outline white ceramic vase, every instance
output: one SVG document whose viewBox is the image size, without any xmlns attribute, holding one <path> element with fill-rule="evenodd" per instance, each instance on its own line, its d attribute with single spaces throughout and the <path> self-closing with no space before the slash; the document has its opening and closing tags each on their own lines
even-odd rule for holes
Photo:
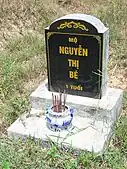
<svg viewBox="0 0 127 169">
<path fill-rule="evenodd" d="M 53 131 L 57 131 L 66 130 L 71 127 L 72 121 L 73 119 L 74 109 L 69 107 L 69 106 L 66 105 L 65 111 L 61 112 L 54 112 L 53 110 L 53 106 L 51 106 L 47 107 L 46 112 L 46 123 L 48 128 Z"/>
</svg>

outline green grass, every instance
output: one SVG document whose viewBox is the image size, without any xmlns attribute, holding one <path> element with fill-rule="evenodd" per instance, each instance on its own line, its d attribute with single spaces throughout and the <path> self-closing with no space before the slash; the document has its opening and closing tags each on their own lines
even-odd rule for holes
<svg viewBox="0 0 127 169">
<path fill-rule="evenodd" d="M 126 20 L 127 16 L 127 2 L 124 0 L 113 0 L 115 1 L 107 0 L 101 1 L 93 0 L 89 1 L 79 0 L 79 3 L 75 0 L 71 1 L 71 3 L 61 3 L 57 1 L 50 0 L 44 1 L 39 0 L 35 1 L 28 0 L 24 1 L 11 0 L 13 1 L 0 1 L 0 24 L 1 28 L 0 33 L 0 109 L 0 168 L 5 169 L 19 168 L 24 169 L 35 169 L 33 168 L 42 169 L 93 169 L 127 169 L 127 85 L 127 51 L 126 49 L 127 41 L 126 37 L 127 33 L 127 24 Z M 48 149 L 40 147 L 40 142 L 36 142 L 36 143 L 29 139 L 25 142 L 21 140 L 17 141 L 11 140 L 4 135 L 6 132 L 6 128 L 22 114 L 26 111 L 29 111 L 29 96 L 33 89 L 43 80 L 46 75 L 46 71 L 44 29 L 51 21 L 66 13 L 74 13 L 79 12 L 91 14 L 101 19 L 104 23 L 104 24 L 110 28 L 110 55 L 108 68 L 110 85 L 122 88 L 125 90 L 124 95 L 123 113 L 115 127 L 113 137 L 107 150 L 102 154 L 97 154 L 89 153 L 84 151 L 76 153 L 70 148 L 69 150 L 61 149 L 56 145 L 52 143 Z M 115 82 L 117 76 L 118 82 Z M 110 79 L 112 79 L 112 84 Z"/>
<path fill-rule="evenodd" d="M 43 73 L 45 68 L 44 49 L 44 43 L 42 39 L 32 35 L 33 34 L 28 34 L 16 39 L 10 39 L 6 45 L 4 50 L 0 56 L 1 77 L 0 88 L 1 93 L 0 94 L 1 98 L 5 99 L 10 97 L 12 93 L 16 92 L 16 89 L 18 92 L 22 92 L 23 84 L 23 82 L 27 81 L 30 79 L 34 78 L 39 75 L 42 70 Z M 43 50 L 43 54 L 42 52 Z"/>
<path fill-rule="evenodd" d="M 1 69 L 0 74 L 0 94 L 1 102 L 0 111 L 1 111 L 3 115 L 3 119 L 4 123 L 8 125 L 12 123 L 20 114 L 22 114 L 25 109 L 24 107 L 27 107 L 28 103 L 28 102 L 23 100 L 28 100 L 28 96 L 29 94 L 24 85 L 33 79 L 35 79 L 41 75 L 41 76 L 45 75 L 45 70 L 46 68 L 44 54 L 45 54 L 44 47 L 44 40 L 40 37 L 30 34 L 26 34 L 26 35 L 14 39 L 14 38 L 9 40 L 5 46 L 0 57 L 0 65 Z"/>
<path fill-rule="evenodd" d="M 36 142 L 32 142 L 34 141 L 29 139 L 25 141 L 19 140 L 20 141 L 9 140 L 8 138 L 4 138 L 0 140 L 0 161 L 5 162 L 12 168 L 26 169 L 30 168 L 35 169 L 33 168 L 41 169 L 45 168 L 56 169 L 89 169 L 93 168 L 100 169 L 105 169 L 109 168 L 114 169 L 126 169 L 127 159 L 127 132 L 125 124 L 127 124 L 127 118 L 121 118 L 119 122 L 116 126 L 116 133 L 115 131 L 116 136 L 114 137 L 113 138 L 112 143 L 108 149 L 102 154 L 96 154 L 90 153 L 83 151 L 73 151 L 70 146 L 70 149 L 60 148 L 54 143 L 50 144 L 49 148 L 45 149 L 40 146 L 41 142 L 40 141 Z"/>
</svg>

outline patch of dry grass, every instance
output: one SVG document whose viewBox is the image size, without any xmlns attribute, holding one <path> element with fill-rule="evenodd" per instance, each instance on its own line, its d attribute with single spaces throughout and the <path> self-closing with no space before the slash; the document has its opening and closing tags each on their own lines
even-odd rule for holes
<svg viewBox="0 0 127 169">
<path fill-rule="evenodd" d="M 0 0 L 0 47 L 2 48 L 8 39 L 15 37 L 21 36 L 25 33 L 27 32 L 31 32 L 37 35 L 41 35 L 40 36 L 44 33 L 44 27 L 50 23 L 56 18 L 64 14 L 65 13 L 63 9 L 58 6 L 53 0 L 28 0 L 18 0 L 20 1 L 14 0 Z"/>
<path fill-rule="evenodd" d="M 90 1 L 86 0 L 82 0 L 78 1 L 75 0 L 71 1 L 71 5 L 68 5 L 68 8 L 67 8 L 69 12 L 72 11 L 71 13 L 85 13 L 93 15 L 97 17 L 108 27 L 109 27 L 110 33 L 110 53 L 108 70 L 109 78 L 109 84 L 111 87 L 115 87 L 120 88 L 124 90 L 127 90 L 127 49 L 126 51 L 127 41 L 126 37 L 127 35 L 127 28 L 126 30 L 127 24 L 127 1 L 125 0 L 113 0 L 115 1 L 107 0 L 102 1 L 100 0 L 92 0 Z"/>
<path fill-rule="evenodd" d="M 87 13 L 96 16 L 102 20 L 106 26 L 110 27 L 110 54 L 108 70 L 109 74 L 109 85 L 115 87 L 121 88 L 127 91 L 127 52 L 126 48 L 127 44 L 127 20 L 126 22 L 127 14 L 127 0 L 90 0 L 45 0 L 0 0 L 0 132 L 4 132 L 9 125 L 21 114 L 29 109 L 29 95 L 34 88 L 46 77 L 46 70 L 44 32 L 44 28 L 48 25 L 55 19 L 67 13 Z M 64 167 L 65 169 L 74 168 L 113 168 L 113 167 L 122 169 L 126 168 L 127 161 L 126 160 L 126 154 L 127 142 L 125 126 L 127 119 L 125 115 L 118 124 L 116 131 L 116 137 L 113 141 L 111 148 L 102 156 L 93 156 L 93 154 L 87 153 L 85 152 L 76 157 L 71 154 L 67 153 L 65 158 L 65 152 L 58 152 L 57 147 L 52 147 L 48 152 L 36 145 L 33 142 L 21 143 L 21 147 L 18 150 L 19 143 L 16 144 L 12 141 L 0 139 L 0 166 L 7 164 L 15 168 L 28 168 L 28 166 L 41 168 L 44 166 L 48 168 L 56 166 L 56 168 L 60 168 Z M 124 115 L 127 111 L 127 92 L 125 92 L 124 101 Z M 44 163 L 41 163 L 42 157 L 48 157 L 47 159 L 43 159 Z M 61 156 L 60 161 L 57 157 L 57 155 Z M 17 157 L 12 160 L 13 156 Z"/>
</svg>

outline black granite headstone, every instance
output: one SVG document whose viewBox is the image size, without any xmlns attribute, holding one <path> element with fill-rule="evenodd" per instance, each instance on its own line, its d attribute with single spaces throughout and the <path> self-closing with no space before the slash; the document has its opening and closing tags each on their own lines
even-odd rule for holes
<svg viewBox="0 0 127 169">
<path fill-rule="evenodd" d="M 48 74 L 48 87 L 49 91 L 55 91 L 57 92 L 67 90 L 65 91 L 69 94 L 97 98 L 101 98 L 106 89 L 106 74 L 108 51 L 108 28 L 105 27 L 101 21 L 94 17 L 89 15 L 79 14 L 72 14 L 60 18 L 52 23 L 50 26 L 45 29 L 46 47 L 47 60 Z"/>
</svg>

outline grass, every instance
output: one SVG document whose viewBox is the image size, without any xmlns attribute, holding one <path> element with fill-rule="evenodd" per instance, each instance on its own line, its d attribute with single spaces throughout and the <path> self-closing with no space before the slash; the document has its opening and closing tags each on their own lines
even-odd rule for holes
<svg viewBox="0 0 127 169">
<path fill-rule="evenodd" d="M 1 55 L 0 56 L 1 77 L 0 86 L 0 95 L 1 101 L 0 112 L 2 112 L 3 116 L 4 123 L 8 124 L 8 125 L 12 123 L 24 110 L 23 106 L 27 105 L 25 104 L 27 103 L 23 100 L 27 100 L 29 94 L 24 85 L 33 79 L 36 79 L 37 77 L 42 76 L 42 79 L 45 74 L 45 70 L 46 68 L 44 55 L 42 55 L 42 50 L 44 54 L 44 51 L 44 43 L 41 37 L 38 37 L 34 35 L 30 34 L 25 34 L 24 36 L 17 38 L 8 40 L 8 41 L 3 50 Z"/>
<path fill-rule="evenodd" d="M 126 49 L 127 41 L 126 37 L 127 33 L 127 24 L 126 20 L 127 16 L 127 2 L 124 0 L 106 0 L 102 1 L 98 0 L 78 0 L 80 1 L 72 0 L 65 0 L 61 1 L 57 0 L 50 0 L 44 1 L 38 0 L 30 1 L 32 0 L 21 1 L 14 0 L 10 1 L 0 1 L 0 134 L 1 132 L 0 141 L 0 167 L 3 169 L 17 168 L 26 169 L 30 168 L 31 169 L 37 168 L 38 169 L 82 169 L 127 169 L 127 72 L 127 51 Z M 6 128 L 24 112 L 29 110 L 29 96 L 30 94 L 46 76 L 45 46 L 44 37 L 44 28 L 55 19 L 67 13 L 80 13 L 78 12 L 91 14 L 101 19 L 104 23 L 104 24 L 110 28 L 110 53 L 108 69 L 109 77 L 109 85 L 118 88 L 124 89 L 124 100 L 123 113 L 117 124 L 116 123 L 114 134 L 108 149 L 102 154 L 97 154 L 89 153 L 84 151 L 78 152 L 73 151 L 70 146 L 70 150 L 63 149 L 59 149 L 57 145 L 53 144 L 47 149 L 40 146 L 40 142 L 35 143 L 29 139 L 25 142 L 21 140 L 18 141 L 12 140 L 6 137 Z"/>
<path fill-rule="evenodd" d="M 21 140 L 18 141 L 10 140 L 8 138 L 4 138 L 0 140 L 1 145 L 0 150 L 0 161 L 2 161 L 1 165 L 6 164 L 10 166 L 10 168 L 22 168 L 26 169 L 30 168 L 35 169 L 33 168 L 43 169 L 47 168 L 58 169 L 56 168 L 65 169 L 80 169 L 85 168 L 89 169 L 94 168 L 105 168 L 120 169 L 124 169 L 126 168 L 127 160 L 127 144 L 125 141 L 127 140 L 126 135 L 127 137 L 127 130 L 125 130 L 125 126 L 123 125 L 127 124 L 125 118 L 118 122 L 121 124 L 117 124 L 116 129 L 116 137 L 114 137 L 112 141 L 112 145 L 106 150 L 104 154 L 96 154 L 90 153 L 83 151 L 80 152 L 74 151 L 71 148 L 67 150 L 66 148 L 61 149 L 55 144 L 52 143 L 49 148 L 45 149 L 39 145 L 42 143 L 40 141 L 36 142 L 32 142 L 34 141 L 29 139 L 25 142 Z M 121 132 L 126 131 L 123 133 Z"/>
</svg>

